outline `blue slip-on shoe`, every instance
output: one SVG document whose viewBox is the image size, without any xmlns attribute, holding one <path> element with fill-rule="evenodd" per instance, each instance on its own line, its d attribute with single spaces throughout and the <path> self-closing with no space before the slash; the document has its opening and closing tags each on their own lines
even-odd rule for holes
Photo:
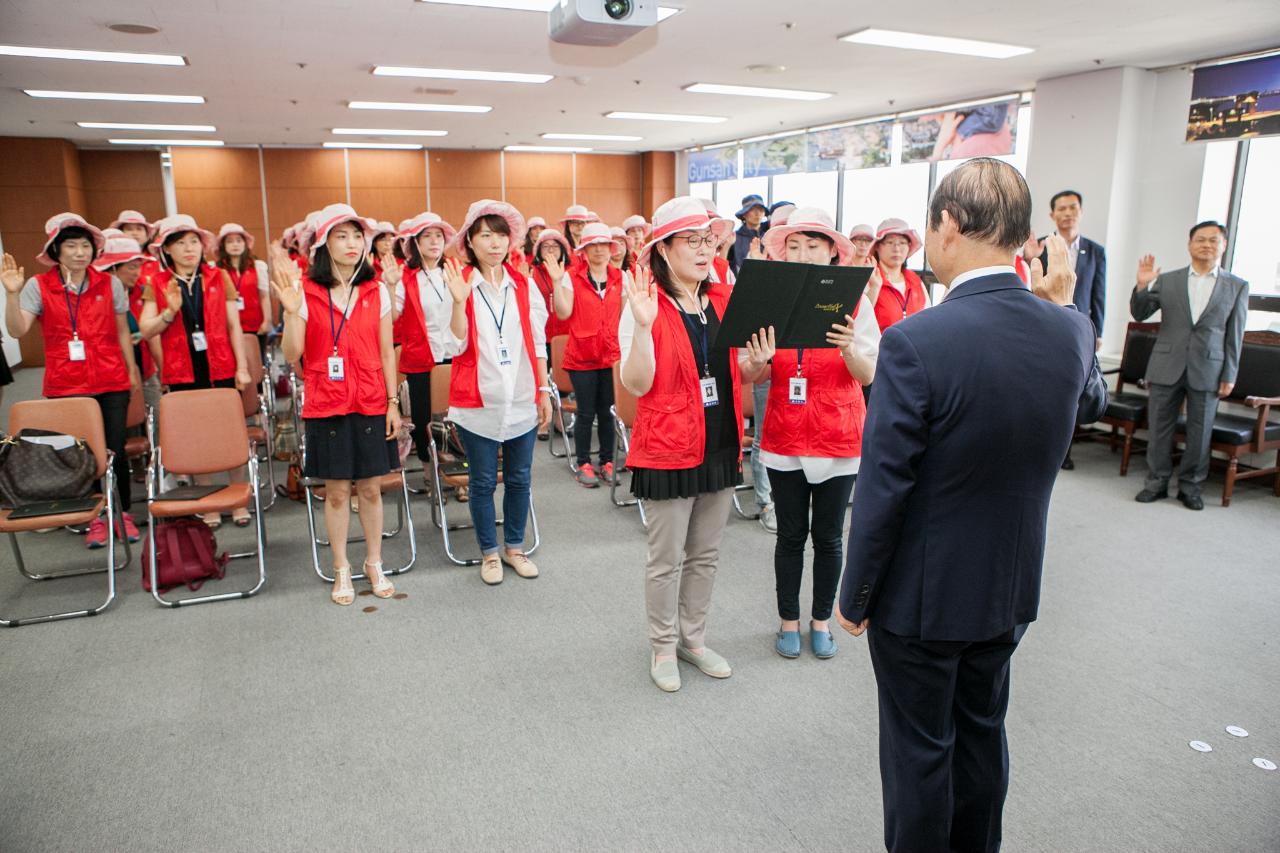
<svg viewBox="0 0 1280 853">
<path fill-rule="evenodd" d="M 827 659 L 832 657 L 838 652 L 838 647 L 831 632 L 829 631 L 820 631 L 813 629 L 811 621 L 811 644 L 812 650 L 815 656 L 821 659 Z"/>
<path fill-rule="evenodd" d="M 775 649 L 777 653 L 785 658 L 794 659 L 799 657 L 801 653 L 801 636 L 799 630 L 795 631 L 778 631 L 776 637 Z"/>
</svg>

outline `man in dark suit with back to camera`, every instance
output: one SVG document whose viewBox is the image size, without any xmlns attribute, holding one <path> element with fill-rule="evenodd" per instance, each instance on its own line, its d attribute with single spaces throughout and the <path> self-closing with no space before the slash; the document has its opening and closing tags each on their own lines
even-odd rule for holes
<svg viewBox="0 0 1280 853">
<path fill-rule="evenodd" d="M 1247 314 L 1248 283 L 1219 267 L 1226 244 L 1226 231 L 1218 222 L 1206 221 L 1191 228 L 1189 247 L 1191 265 L 1162 275 L 1151 254 L 1140 259 L 1135 288 L 1131 296 L 1131 313 L 1136 321 L 1143 321 L 1159 309 L 1162 323 L 1147 367 L 1149 440 L 1147 454 L 1148 476 L 1136 500 L 1145 504 L 1166 498 L 1173 471 L 1171 456 L 1176 422 L 1185 398 L 1187 410 L 1185 451 L 1180 465 L 1178 498 L 1188 509 L 1203 510 L 1201 487 L 1209 471 L 1211 434 L 1219 397 L 1229 396 L 1236 380 Z"/>
<path fill-rule="evenodd" d="M 928 262 L 948 291 L 942 302 L 885 330 L 863 437 L 863 451 L 838 610 L 841 625 L 857 637 L 869 629 L 869 648 L 877 682 L 886 848 L 892 851 L 995 851 L 1000 846 L 1002 809 L 1008 786 L 1008 757 L 1004 721 L 1009 699 L 1009 659 L 1037 610 L 1051 490 L 1077 423 L 1096 421 L 1106 407 L 1106 387 L 1096 361 L 1094 324 L 1071 304 L 1075 282 L 1062 238 L 1048 237 L 1049 268 L 1034 260 L 1029 291 L 1009 263 L 1030 233 L 1031 199 L 1025 182 L 1014 167 L 982 157 L 962 164 L 939 184 L 931 202 L 925 245 Z"/>
</svg>

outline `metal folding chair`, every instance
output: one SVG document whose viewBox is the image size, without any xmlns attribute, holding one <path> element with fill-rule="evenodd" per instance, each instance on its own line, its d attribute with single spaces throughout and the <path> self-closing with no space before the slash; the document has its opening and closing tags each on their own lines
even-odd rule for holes
<svg viewBox="0 0 1280 853">
<path fill-rule="evenodd" d="M 173 608 L 209 602 L 250 597 L 260 591 L 266 581 L 265 549 L 266 536 L 259 481 L 259 461 L 245 422 L 240 395 L 232 389 L 216 388 L 168 393 L 161 398 L 158 422 L 158 441 L 153 451 L 154 463 L 148 475 L 148 567 L 152 595 L 158 603 Z M 256 584 L 244 590 L 178 599 L 166 599 L 159 589 L 156 555 L 156 525 L 161 520 L 215 512 L 226 512 L 252 506 L 257 547 L 254 551 L 229 554 L 231 559 L 257 558 L 258 574 Z M 156 499 L 166 472 L 191 476 L 224 472 L 239 468 L 248 464 L 249 483 L 232 483 L 203 498 L 181 501 Z"/>
<path fill-rule="evenodd" d="M 276 481 L 272 461 L 274 457 L 274 411 L 271 404 L 270 377 L 261 359 L 261 353 L 257 336 L 252 334 L 243 334 L 246 363 L 252 382 L 240 391 L 245 419 L 257 419 L 258 423 L 247 426 L 249 438 L 253 441 L 260 465 L 266 465 L 266 489 L 267 499 L 261 511 L 268 511 L 274 506 L 276 495 Z"/>
<path fill-rule="evenodd" d="M 549 396 L 553 412 L 549 433 L 548 448 L 553 457 L 568 459 L 570 470 L 576 473 L 577 465 L 569 443 L 577 408 L 576 401 L 568 398 L 573 392 L 572 384 L 567 372 L 562 366 L 568 335 L 559 335 L 551 338 L 551 391 Z M 559 453 L 556 449 L 557 431 L 564 444 L 564 450 Z M 570 416 L 566 425 L 565 417 L 566 413 Z"/>
<path fill-rule="evenodd" d="M 115 572 L 128 566 L 131 561 L 131 549 L 126 537 L 120 537 L 124 552 L 124 563 L 116 563 L 116 534 L 123 531 L 122 511 L 119 505 L 119 493 L 112 465 L 114 454 L 106 448 L 104 427 L 100 408 L 94 399 L 87 397 L 72 397 L 14 402 L 9 415 L 9 429 L 14 436 L 26 428 L 42 429 L 76 437 L 92 450 L 97 460 L 97 473 L 104 491 L 96 496 L 95 506 L 86 512 L 10 520 L 10 510 L 0 510 L 0 531 L 8 535 L 18 569 L 27 579 L 40 581 L 102 573 L 107 574 L 107 597 L 96 607 L 37 616 L 0 620 L 0 626 L 11 627 L 95 615 L 104 611 L 116 597 Z M 24 560 L 17 534 L 52 527 L 88 525 L 105 509 L 112 523 L 108 523 L 108 543 L 105 567 L 40 573 L 29 570 Z"/>
<path fill-rule="evenodd" d="M 612 372 L 615 401 L 610 413 L 614 420 L 622 461 L 615 460 L 615 473 L 610 484 L 610 499 L 615 507 L 637 506 L 642 523 L 647 527 L 647 518 L 643 502 L 636 498 L 620 499 L 617 496 L 623 471 L 634 477 L 628 466 L 631 429 L 634 423 L 636 412 L 636 398 L 623 384 L 620 377 L 621 363 L 614 363 Z"/>
<path fill-rule="evenodd" d="M 417 556 L 416 534 L 412 522 L 407 481 L 403 468 L 381 477 L 380 488 L 384 496 L 394 492 L 398 494 L 397 509 L 397 524 L 394 530 L 381 532 L 384 540 L 395 538 L 402 532 L 407 532 L 409 554 L 407 562 L 397 567 L 384 569 L 384 574 L 390 576 L 398 575 L 413 569 Z M 319 533 L 316 517 L 316 506 L 323 508 L 326 499 L 324 481 L 305 477 L 302 482 L 305 491 L 304 504 L 306 508 L 313 570 L 322 581 L 333 584 L 335 578 L 325 570 L 321 563 L 319 549 L 330 545 L 329 540 Z M 299 448 L 300 463 L 305 471 L 307 450 L 304 425 L 305 387 L 296 371 L 291 378 L 294 404 L 293 417 Z M 348 537 L 348 544 L 366 541 L 363 533 Z M 353 572 L 352 580 L 366 579 L 365 572 Z"/>
<path fill-rule="evenodd" d="M 753 383 L 742 381 L 741 386 L 741 399 L 742 419 L 751 421 L 751 427 L 744 429 L 742 444 L 744 483 L 734 487 L 733 508 L 739 517 L 749 520 L 757 520 L 761 516 L 759 511 L 751 513 L 743 509 L 738 492 L 754 490 L 754 485 L 745 481 L 745 473 L 750 470 L 750 456 L 755 452 L 755 440 L 761 431 L 754 410 Z"/>
<path fill-rule="evenodd" d="M 479 558 L 460 558 L 455 554 L 450 533 L 459 530 L 473 529 L 474 525 L 469 520 L 465 522 L 451 522 L 448 518 L 445 502 L 445 490 L 469 486 L 469 473 L 466 461 L 460 459 L 450 463 L 442 463 L 440 450 L 435 437 L 435 430 L 428 430 L 432 484 L 432 521 L 441 532 L 446 554 L 453 563 L 463 566 L 478 566 L 483 561 Z M 451 365 L 437 365 L 432 372 L 435 380 L 435 371 L 442 371 L 440 383 L 433 381 L 431 391 L 431 407 L 433 416 L 442 417 L 446 434 L 453 432 L 456 428 L 447 420 L 449 380 L 451 373 Z M 534 539 L 532 546 L 525 550 L 528 555 L 534 553 L 540 545 L 540 534 L 531 489 L 529 510 Z M 498 482 L 502 483 L 502 471 L 499 465 Z M 500 527 L 504 520 L 498 517 L 497 523 Z"/>
</svg>

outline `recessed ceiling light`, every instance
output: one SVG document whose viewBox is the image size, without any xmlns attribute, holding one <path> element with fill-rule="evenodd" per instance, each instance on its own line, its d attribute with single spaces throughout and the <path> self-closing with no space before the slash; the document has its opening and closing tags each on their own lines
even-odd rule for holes
<svg viewBox="0 0 1280 853">
<path fill-rule="evenodd" d="M 443 112 L 474 113 L 486 113 L 492 110 L 491 106 L 447 104 L 366 101 L 351 101 L 348 105 L 350 109 Z"/>
<path fill-rule="evenodd" d="M 419 0 L 419 2 L 430 3 L 441 5 L 452 5 L 535 12 L 549 12 L 560 0 Z M 659 6 L 657 12 L 657 21 L 661 22 L 683 11 L 680 7 Z"/>
<path fill-rule="evenodd" d="M 109 25 L 107 29 L 124 34 L 147 35 L 155 34 L 160 32 L 160 28 L 154 26 L 142 24 L 118 23 Z"/>
<path fill-rule="evenodd" d="M 707 83 L 696 83 L 684 87 L 684 91 L 695 93 L 772 98 L 809 101 L 823 100 L 832 97 L 832 93 L 812 91 L 748 86 L 727 85 Z"/>
<path fill-rule="evenodd" d="M 177 66 L 187 65 L 185 57 L 175 55 L 74 49 L 7 45 L 0 45 L 0 55 L 7 56 L 126 63 Z"/>
<path fill-rule="evenodd" d="M 182 124 L 117 123 L 111 122 L 77 122 L 78 127 L 94 129 L 128 130 L 151 131 L 180 132 L 215 132 L 217 127 L 210 125 Z"/>
<path fill-rule="evenodd" d="M 1004 59 L 1033 52 L 1032 48 L 985 41 L 938 36 L 872 28 L 867 28 L 839 37 L 839 40 L 852 43 L 975 56 L 986 58 Z"/>
<path fill-rule="evenodd" d="M 532 152 L 555 153 L 585 153 L 590 152 L 594 149 L 587 147 L 558 146 L 521 145 L 508 145 L 502 150 L 513 152 Z"/>
<path fill-rule="evenodd" d="M 738 140 L 739 143 L 749 143 L 788 137 L 803 134 L 804 130 L 791 130 L 755 136 Z"/>
<path fill-rule="evenodd" d="M 576 133 L 542 133 L 541 138 L 551 140 L 609 141 L 640 141 L 643 137 L 630 135 L 623 135 Z"/>
<path fill-rule="evenodd" d="M 416 136 L 439 137 L 446 136 L 448 132 L 441 130 L 418 130 L 374 128 L 332 128 L 332 134 L 339 135 L 377 136 Z"/>
<path fill-rule="evenodd" d="M 473 80 L 499 82 L 528 83 L 545 83 L 555 78 L 552 74 L 541 74 L 452 69 L 377 65 L 372 71 L 375 76 L 411 77 L 441 79 Z"/>
<path fill-rule="evenodd" d="M 643 120 L 677 122 L 700 123 L 721 123 L 727 121 L 727 117 L 689 114 L 677 114 L 619 111 L 615 111 L 604 114 L 606 118 L 615 119 Z"/>
<path fill-rule="evenodd" d="M 225 143 L 221 140 L 170 139 L 108 139 L 109 144 L 122 145 L 168 146 L 189 146 L 222 147 Z"/>
<path fill-rule="evenodd" d="M 384 143 L 362 142 L 340 142 L 328 141 L 323 143 L 323 148 L 338 149 L 381 149 L 404 150 L 421 150 L 423 145 L 415 143 Z"/>
<path fill-rule="evenodd" d="M 202 104 L 206 101 L 202 96 L 97 92 L 64 91 L 46 90 L 23 90 L 28 96 L 39 98 L 142 102 L 186 104 Z"/>
</svg>

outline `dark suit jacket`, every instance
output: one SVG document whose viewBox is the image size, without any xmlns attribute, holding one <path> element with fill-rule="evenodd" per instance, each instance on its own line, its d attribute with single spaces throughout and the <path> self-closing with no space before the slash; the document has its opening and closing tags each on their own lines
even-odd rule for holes
<svg viewBox="0 0 1280 853">
<path fill-rule="evenodd" d="M 1195 323 L 1191 322 L 1189 294 L 1189 266 L 1162 274 L 1144 290 L 1135 288 L 1131 296 L 1131 312 L 1135 320 L 1144 321 L 1157 310 L 1161 310 L 1161 324 L 1145 377 L 1148 382 L 1165 385 L 1177 385 L 1185 372 L 1188 386 L 1193 390 L 1216 393 L 1220 382 L 1234 383 L 1237 375 L 1248 308 L 1248 282 L 1220 268 L 1208 303 Z"/>
<path fill-rule="evenodd" d="M 856 622 L 865 619 L 896 634 L 931 640 L 980 641 L 994 637 L 1036 618 L 1050 494 L 1076 424 L 1095 421 L 1106 407 L 1107 389 L 1094 356 L 1095 333 L 1090 322 L 1076 310 L 1051 304 L 1031 294 L 1015 274 L 996 274 L 961 283 L 939 304 L 884 330 L 863 438 L 862 460 L 854 501 L 839 605 L 844 616 Z"/>
<path fill-rule="evenodd" d="M 1095 338 L 1101 338 L 1104 326 L 1106 295 L 1106 258 L 1104 246 L 1081 235 L 1076 267 L 1077 280 L 1073 300 L 1078 310 L 1091 319 L 1095 329 Z M 1042 267 L 1047 270 L 1048 260 L 1047 249 L 1040 256 Z"/>
</svg>

